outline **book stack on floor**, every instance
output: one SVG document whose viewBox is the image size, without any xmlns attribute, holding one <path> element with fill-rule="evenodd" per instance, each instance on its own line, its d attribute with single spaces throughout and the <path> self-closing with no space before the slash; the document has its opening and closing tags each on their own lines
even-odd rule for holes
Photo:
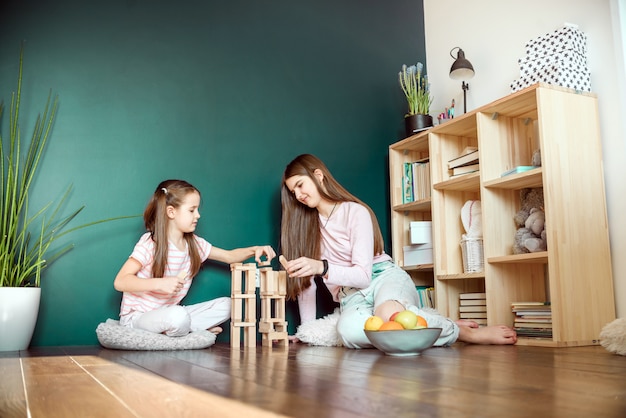
<svg viewBox="0 0 626 418">
<path fill-rule="evenodd" d="M 487 325 L 487 317 L 486 294 L 479 292 L 477 293 L 463 293 L 459 295 L 459 318 L 473 321 L 481 325 Z"/>
<path fill-rule="evenodd" d="M 475 147 L 466 147 L 463 151 L 460 156 L 448 161 L 448 167 L 450 176 L 457 176 L 471 173 L 479 171 L 479 160 L 478 149 Z"/>
<path fill-rule="evenodd" d="M 549 302 L 533 301 L 531 302 L 516 302 L 512 303 L 512 311 L 515 315 L 514 326 L 515 330 L 519 336 L 532 337 L 541 337 L 552 338 L 552 324 L 551 307 Z"/>
</svg>

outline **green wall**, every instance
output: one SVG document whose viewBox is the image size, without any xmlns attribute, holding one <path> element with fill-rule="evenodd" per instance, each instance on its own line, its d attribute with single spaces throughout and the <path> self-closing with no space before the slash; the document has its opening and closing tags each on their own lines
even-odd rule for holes
<svg viewBox="0 0 626 418">
<path fill-rule="evenodd" d="M 345 186 L 373 207 L 388 238 L 389 218 L 387 159 L 389 145 L 403 136 L 404 99 L 396 78 L 401 65 L 425 60 L 422 0 L 220 1 L 112 0 L 108 2 L 9 0 L 0 5 L 0 96 L 8 105 L 16 80 L 20 41 L 25 40 L 22 132 L 29 138 L 35 114 L 41 111 L 50 88 L 60 96 L 58 116 L 36 186 L 32 207 L 38 207 L 55 198 L 71 183 L 75 187 L 66 211 L 86 204 L 75 225 L 103 218 L 140 213 L 160 180 L 183 177 L 203 192 L 202 216 L 197 232 L 218 247 L 229 248 L 265 243 L 278 247 L 280 214 L 279 185 L 283 167 L 296 155 L 306 152 L 320 156 Z M 107 318 L 117 318 L 121 295 L 112 288 L 113 278 L 143 231 L 142 220 L 138 218 L 101 225 L 75 233 L 69 238 L 77 247 L 46 270 L 42 285 L 41 311 L 32 346 L 96 344 L 95 326 Z M 186 304 L 230 294 L 229 266 L 208 263 L 195 281 Z M 296 326 L 293 311 L 289 312 L 291 330 Z M 8 128 L 8 113 L 2 120 L 3 133 Z"/>
</svg>

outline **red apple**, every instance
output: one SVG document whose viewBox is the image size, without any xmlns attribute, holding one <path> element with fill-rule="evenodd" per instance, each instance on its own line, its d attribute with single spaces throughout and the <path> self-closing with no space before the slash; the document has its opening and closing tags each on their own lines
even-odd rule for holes
<svg viewBox="0 0 626 418">
<path fill-rule="evenodd" d="M 399 311 L 394 313 L 390 316 L 389 321 L 394 321 L 396 317 L 400 312 Z"/>
</svg>

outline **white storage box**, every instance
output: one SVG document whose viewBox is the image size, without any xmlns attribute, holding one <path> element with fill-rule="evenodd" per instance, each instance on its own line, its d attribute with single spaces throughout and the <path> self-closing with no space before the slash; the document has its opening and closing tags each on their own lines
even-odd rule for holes
<svg viewBox="0 0 626 418">
<path fill-rule="evenodd" d="M 545 67 L 532 74 L 527 75 L 516 80 L 511 83 L 511 91 L 515 92 L 529 86 L 540 82 L 569 88 L 580 91 L 591 92 L 591 77 L 588 71 L 583 72 L 572 70 L 564 69 L 557 67 Z"/>
<path fill-rule="evenodd" d="M 590 72 L 587 66 L 587 58 L 586 35 L 574 25 L 567 25 L 553 32 L 536 38 L 526 43 L 525 47 L 526 55 L 518 61 L 520 72 L 520 78 L 511 83 L 511 92 L 515 92 L 539 82 L 565 87 L 580 91 L 591 92 Z"/>
<path fill-rule="evenodd" d="M 526 56 L 533 59 L 546 55 L 552 55 L 564 51 L 573 51 L 585 55 L 587 51 L 586 41 L 587 39 L 586 34 L 574 26 L 564 26 L 552 32 L 536 38 L 527 42 L 525 46 Z"/>
<path fill-rule="evenodd" d="M 404 266 L 409 266 L 427 264 L 433 264 L 433 250 L 432 243 L 428 243 L 426 244 L 421 244 L 406 246 L 403 247 L 404 259 Z"/>
<path fill-rule="evenodd" d="M 417 221 L 415 222 L 410 222 L 409 233 L 410 231 L 410 244 L 425 244 L 432 243 L 432 221 Z"/>
<path fill-rule="evenodd" d="M 571 52 L 573 53 L 560 53 L 552 55 L 547 55 L 537 59 L 523 58 L 518 60 L 518 64 L 520 69 L 520 77 L 522 77 L 533 74 L 546 68 L 559 68 L 563 70 L 569 71 L 588 72 L 587 60 L 585 56 L 577 53 Z"/>
</svg>

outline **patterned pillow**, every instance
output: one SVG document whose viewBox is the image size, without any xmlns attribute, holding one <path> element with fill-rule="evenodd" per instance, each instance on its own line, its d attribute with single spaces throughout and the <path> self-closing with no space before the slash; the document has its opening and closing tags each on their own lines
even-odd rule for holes
<svg viewBox="0 0 626 418">
<path fill-rule="evenodd" d="M 214 344 L 216 339 L 216 335 L 206 330 L 192 332 L 183 337 L 172 337 L 129 327 L 121 326 L 117 320 L 107 319 L 107 321 L 98 325 L 96 331 L 97 336 L 100 343 L 103 347 L 111 349 L 128 350 L 172 350 L 201 349 L 206 348 Z"/>
</svg>

